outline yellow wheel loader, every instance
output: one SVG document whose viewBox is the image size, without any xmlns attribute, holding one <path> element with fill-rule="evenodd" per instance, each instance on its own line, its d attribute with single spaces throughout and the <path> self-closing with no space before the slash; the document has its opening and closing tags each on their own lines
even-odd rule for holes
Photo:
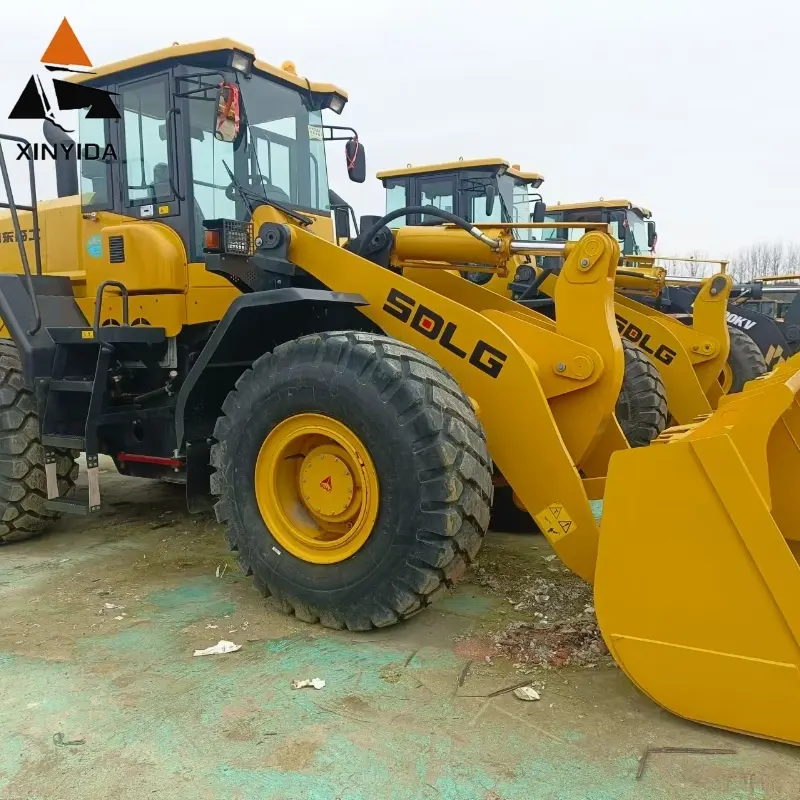
<svg viewBox="0 0 800 800">
<path fill-rule="evenodd" d="M 404 202 L 450 209 L 477 225 L 513 226 L 516 235 L 545 241 L 577 241 L 587 229 L 585 223 L 604 226 L 619 241 L 622 253 L 616 277 L 615 319 L 624 342 L 642 351 L 660 374 L 671 418 L 685 424 L 717 407 L 723 393 L 740 390 L 745 382 L 766 373 L 766 364 L 753 340 L 727 322 L 727 305 L 733 282 L 725 272 L 726 262 L 718 262 L 720 271 L 704 282 L 695 299 L 692 314 L 679 319 L 661 312 L 651 301 L 661 296 L 667 285 L 667 271 L 655 263 L 656 228 L 650 211 L 627 200 L 605 200 L 546 207 L 538 190 L 545 179 L 537 173 L 524 173 L 499 158 L 445 163 L 378 172 L 385 189 L 387 213 Z M 546 255 L 538 264 L 528 256 L 517 255 L 507 268 L 494 271 L 475 265 L 460 268 L 469 281 L 553 317 L 553 295 L 560 258 Z M 409 224 L 424 226 L 434 224 L 422 213 L 410 217 Z M 639 435 L 648 441 L 661 430 L 642 428 Z M 528 222 L 548 223 L 530 229 Z"/>
<path fill-rule="evenodd" d="M 382 171 L 377 174 L 386 189 L 386 213 L 411 204 L 431 207 L 455 213 L 471 222 L 479 224 L 510 222 L 527 223 L 533 219 L 544 220 L 544 203 L 537 191 L 545 180 L 540 173 L 521 171 L 518 165 L 511 166 L 501 159 L 463 160 L 427 166 L 408 166 L 402 169 Z M 632 342 L 624 341 L 625 375 L 616 410 L 617 418 L 630 444 L 635 447 L 647 444 L 666 428 L 668 420 L 666 390 L 656 369 Z M 464 274 L 471 282 L 507 297 L 513 296 L 509 288 L 511 272 L 474 265 L 474 270 L 465 269 Z M 507 497 L 507 487 L 500 486 L 495 510 L 498 517 L 494 526 L 506 530 L 530 526 L 530 517 Z M 398 217 L 390 224 L 390 228 L 400 227 L 404 224 L 421 226 L 440 225 L 443 221 L 429 213 L 418 213 L 405 220 Z M 522 268 L 530 269 L 532 279 L 535 271 L 529 256 L 518 255 L 513 259 L 518 273 Z M 522 227 L 515 234 L 530 238 L 541 238 L 547 231 Z M 509 413 L 517 413 L 517 398 L 509 398 Z"/>
<path fill-rule="evenodd" d="M 800 364 L 796 357 L 722 402 L 719 410 L 699 421 L 665 432 L 650 446 L 630 449 L 613 414 L 625 371 L 622 343 L 614 318 L 614 282 L 620 245 L 599 227 L 575 242 L 549 243 L 514 238 L 509 228 L 492 233 L 438 208 L 450 228 L 386 227 L 396 216 L 421 212 L 413 205 L 377 220 L 343 248 L 314 231 L 324 221 L 325 131 L 318 110 L 343 104 L 344 93 L 269 66 L 238 42 L 220 40 L 173 48 L 102 68 L 77 80 L 93 90 L 114 92 L 121 118 L 104 126 L 117 157 L 105 161 L 108 210 L 85 205 L 98 193 L 51 206 L 16 207 L 5 158 L 0 163 L 20 264 L 0 275 L 0 314 L 10 337 L 5 350 L 16 371 L 0 422 L 0 453 L 14 452 L 21 415 L 53 512 L 93 513 L 101 504 L 96 456 L 108 452 L 133 475 L 182 475 L 191 511 L 213 506 L 242 568 L 260 589 L 303 620 L 356 630 L 389 625 L 420 611 L 460 578 L 481 544 L 489 518 L 494 463 L 533 515 L 565 564 L 594 585 L 599 624 L 614 656 L 631 680 L 662 706 L 699 722 L 800 745 L 800 534 L 791 502 L 798 472 Z M 555 321 L 447 272 L 466 262 L 504 270 L 517 254 L 565 258 L 554 292 Z M 217 323 L 189 320 L 190 286 L 212 289 L 220 279 L 240 290 Z M 87 453 L 88 494 L 61 497 L 57 453 L 82 449 Z M 288 149 L 289 191 L 279 197 L 261 160 L 273 166 L 277 142 Z M 72 245 L 50 237 L 65 207 L 77 207 Z M 350 139 L 345 147 L 352 178 L 365 176 L 363 145 Z M 525 418 L 507 414 L 507 397 L 525 398 Z M 61 184 L 69 187 L 75 162 L 57 160 Z M 166 162 L 146 155 L 162 139 L 166 124 Z M 214 192 L 213 216 L 203 208 L 203 188 Z M 590 501 L 603 499 L 603 517 L 597 522 Z M 218 156 L 216 141 L 234 146 Z M 106 312 L 122 324 L 102 325 Z"/>
</svg>

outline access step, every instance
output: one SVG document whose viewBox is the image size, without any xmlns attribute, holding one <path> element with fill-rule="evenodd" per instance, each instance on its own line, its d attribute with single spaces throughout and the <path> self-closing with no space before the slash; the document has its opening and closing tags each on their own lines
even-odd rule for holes
<svg viewBox="0 0 800 800">
<path fill-rule="evenodd" d="M 61 497 L 45 501 L 45 507 L 50 510 L 66 514 L 79 515 L 87 515 L 101 511 L 101 505 L 90 507 L 89 502 L 89 491 L 85 489 L 79 490 L 69 497 Z"/>
<path fill-rule="evenodd" d="M 42 446 L 57 448 L 83 450 L 85 447 L 85 436 L 50 434 L 42 434 L 41 439 Z"/>
<path fill-rule="evenodd" d="M 75 392 L 80 392 L 91 393 L 93 389 L 93 381 L 89 380 L 73 380 L 60 379 L 56 380 L 51 380 L 48 388 L 52 391 Z"/>
</svg>

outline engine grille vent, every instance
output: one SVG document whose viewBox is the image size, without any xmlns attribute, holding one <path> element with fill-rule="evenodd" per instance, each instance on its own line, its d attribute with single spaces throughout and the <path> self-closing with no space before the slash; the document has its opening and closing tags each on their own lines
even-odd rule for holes
<svg viewBox="0 0 800 800">
<path fill-rule="evenodd" d="M 125 263 L 125 255 L 124 238 L 122 235 L 109 237 L 109 259 L 110 263 Z"/>
</svg>

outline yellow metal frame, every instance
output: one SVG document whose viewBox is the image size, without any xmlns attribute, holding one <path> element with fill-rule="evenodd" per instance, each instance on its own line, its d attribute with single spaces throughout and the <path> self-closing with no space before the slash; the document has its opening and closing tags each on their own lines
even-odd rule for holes
<svg viewBox="0 0 800 800">
<path fill-rule="evenodd" d="M 525 507 L 538 515 L 558 514 L 558 525 L 545 525 L 544 532 L 566 564 L 586 580 L 593 579 L 599 533 L 579 470 L 584 463 L 598 473 L 615 449 L 628 448 L 613 414 L 625 367 L 622 346 L 613 318 L 613 282 L 620 251 L 617 242 L 605 234 L 592 232 L 568 246 L 556 301 L 564 312 L 555 327 L 543 318 L 536 324 L 518 312 L 519 305 L 471 286 L 492 302 L 488 308 L 471 307 L 405 275 L 375 268 L 372 264 L 293 225 L 285 228 L 290 236 L 289 258 L 334 291 L 359 293 L 368 301 L 362 312 L 389 335 L 407 342 L 436 359 L 455 379 L 478 406 L 493 459 Z M 473 258 L 492 251 L 462 231 L 446 231 L 452 249 Z M 507 397 L 525 398 L 526 425 L 519 426 L 507 412 Z M 468 283 L 443 271 L 424 271 L 432 280 Z M 549 399 L 543 388 L 544 374 L 564 389 Z M 442 321 L 434 338 L 418 321 L 425 318 Z M 397 248 L 410 231 L 401 228 L 397 233 Z M 256 227 L 260 224 L 261 208 L 254 213 Z M 449 330 L 449 339 L 442 345 L 443 329 Z M 560 370 L 560 364 L 571 364 L 572 370 Z M 503 248 L 492 257 L 502 260 Z"/>
<path fill-rule="evenodd" d="M 616 324 L 622 337 L 641 349 L 659 371 L 665 386 L 670 414 L 677 423 L 686 424 L 716 408 L 724 388 L 723 379 L 730 346 L 726 311 L 733 284 L 729 275 L 720 273 L 705 280 L 695 302 L 691 326 L 615 291 L 614 310 Z M 432 270 L 493 272 L 497 276 L 509 273 L 509 264 L 517 264 L 520 257 L 507 250 L 494 253 L 454 226 L 401 227 L 395 233 L 395 247 L 390 263 L 428 285 L 433 279 L 422 274 Z M 458 279 L 437 285 L 440 292 L 466 303 L 472 302 L 504 308 L 504 313 L 522 318 L 540 327 L 553 325 L 546 317 L 509 300 L 509 292 L 502 294 L 486 287 L 477 287 L 478 293 L 463 285 L 470 281 Z M 474 226 L 488 235 L 508 235 L 515 230 L 547 227 L 548 223 L 487 223 Z M 659 292 L 665 284 L 666 272 L 660 268 L 636 271 L 636 279 L 657 285 Z M 542 283 L 539 291 L 554 298 L 560 281 L 557 275 L 550 275 Z M 569 227 L 585 228 L 589 231 L 609 231 L 605 223 L 564 223 Z M 615 285 L 621 283 L 618 268 L 615 274 Z M 586 315 L 588 306 L 584 306 L 578 314 Z M 489 294 L 504 301 L 490 301 Z"/>
</svg>

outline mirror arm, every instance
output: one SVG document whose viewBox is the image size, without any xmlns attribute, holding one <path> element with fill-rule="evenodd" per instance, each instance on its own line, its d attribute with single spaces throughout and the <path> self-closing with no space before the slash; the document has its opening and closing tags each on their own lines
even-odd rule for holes
<svg viewBox="0 0 800 800">
<path fill-rule="evenodd" d="M 200 78 L 207 77 L 218 76 L 223 83 L 228 76 L 221 72 L 213 71 L 209 72 L 199 72 L 175 77 L 174 81 L 176 90 L 173 94 L 173 97 L 180 98 L 189 98 L 202 92 L 215 91 L 218 89 L 218 82 L 213 84 L 204 83 Z M 199 87 L 181 92 L 177 91 L 178 87 L 181 82 L 195 84 Z M 214 98 L 202 97 L 197 98 L 198 99 L 214 102 Z"/>
<path fill-rule="evenodd" d="M 357 131 L 351 127 L 328 125 L 322 125 L 324 141 L 333 141 L 348 140 L 353 137 L 357 139 L 359 138 Z M 332 131 L 342 131 L 349 132 L 352 136 L 337 136 L 333 135 Z M 329 132 L 332 132 L 327 136 L 324 135 Z"/>
</svg>

